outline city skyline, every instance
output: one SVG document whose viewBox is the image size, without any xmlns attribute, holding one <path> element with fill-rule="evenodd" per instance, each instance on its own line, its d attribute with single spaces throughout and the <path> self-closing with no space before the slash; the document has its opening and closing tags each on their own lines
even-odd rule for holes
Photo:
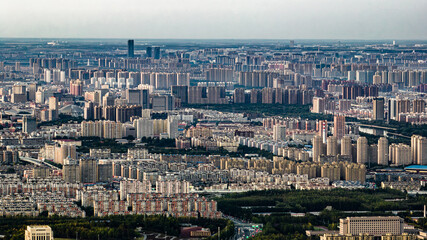
<svg viewBox="0 0 427 240">
<path fill-rule="evenodd" d="M 305 0 L 301 1 L 280 1 L 272 0 L 263 5 L 258 1 L 205 1 L 201 3 L 191 0 L 177 2 L 168 0 L 158 1 L 138 1 L 130 0 L 125 4 L 110 0 L 106 1 L 78 1 L 57 3 L 51 0 L 41 0 L 37 5 L 26 0 L 18 2 L 3 2 L 0 9 L 11 9 L 11 11 L 3 12 L 0 16 L 0 21 L 7 23 L 0 28 L 0 37 L 5 38 L 124 38 L 147 39 L 365 39 L 369 40 L 380 39 L 394 39 L 401 40 L 410 39 L 423 40 L 427 39 L 427 31 L 422 23 L 427 21 L 427 17 L 423 12 L 427 6 L 427 2 L 418 0 L 404 1 L 397 0 L 387 1 L 382 0 L 376 1 L 340 1 L 336 0 L 320 1 Z M 31 21 L 22 21 L 22 19 L 31 19 Z"/>
</svg>

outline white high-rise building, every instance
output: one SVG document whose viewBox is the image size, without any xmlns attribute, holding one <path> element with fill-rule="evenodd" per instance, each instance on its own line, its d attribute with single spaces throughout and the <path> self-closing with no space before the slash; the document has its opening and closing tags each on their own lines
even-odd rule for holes
<svg viewBox="0 0 427 240">
<path fill-rule="evenodd" d="M 46 83 L 50 83 L 51 81 L 51 71 L 48 69 L 44 69 L 44 80 Z"/>
<path fill-rule="evenodd" d="M 427 138 L 417 135 L 413 135 L 411 138 L 411 151 L 412 161 L 414 164 L 423 165 L 427 165 Z"/>
<path fill-rule="evenodd" d="M 136 128 L 137 134 L 137 138 L 139 139 L 143 137 L 152 137 L 154 136 L 153 129 L 153 120 L 146 118 L 142 118 L 140 119 L 136 119 L 134 122 L 134 127 Z"/>
<path fill-rule="evenodd" d="M 280 125 L 274 125 L 273 130 L 273 137 L 274 141 L 282 141 L 286 140 L 286 126 Z"/>
<path fill-rule="evenodd" d="M 173 116 L 169 116 L 167 120 L 167 129 L 168 137 L 171 138 L 176 138 L 178 135 L 178 120 L 177 118 Z"/>
</svg>

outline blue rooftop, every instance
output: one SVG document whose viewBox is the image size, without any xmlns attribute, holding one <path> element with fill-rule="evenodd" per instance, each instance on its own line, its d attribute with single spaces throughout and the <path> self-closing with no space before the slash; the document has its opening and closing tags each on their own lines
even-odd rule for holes
<svg viewBox="0 0 427 240">
<path fill-rule="evenodd" d="M 406 166 L 405 170 L 427 170 L 427 165 L 412 165 L 407 167 Z"/>
</svg>

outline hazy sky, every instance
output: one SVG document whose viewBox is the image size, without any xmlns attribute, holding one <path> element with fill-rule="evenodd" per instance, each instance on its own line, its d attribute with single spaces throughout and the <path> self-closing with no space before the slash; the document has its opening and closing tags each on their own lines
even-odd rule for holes
<svg viewBox="0 0 427 240">
<path fill-rule="evenodd" d="M 427 0 L 99 0 L 0 0 L 0 37 L 93 38 L 223 38 L 290 39 L 427 39 Z"/>
</svg>

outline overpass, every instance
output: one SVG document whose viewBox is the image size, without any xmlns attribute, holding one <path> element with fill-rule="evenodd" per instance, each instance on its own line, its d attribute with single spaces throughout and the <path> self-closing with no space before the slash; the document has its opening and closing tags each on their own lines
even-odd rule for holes
<svg viewBox="0 0 427 240">
<path fill-rule="evenodd" d="M 395 131 L 397 130 L 397 128 L 387 127 L 380 126 L 367 124 L 357 123 L 356 124 L 363 127 L 378 129 L 384 130 Z"/>
<path fill-rule="evenodd" d="M 61 170 L 61 169 L 47 162 L 43 161 L 41 161 L 37 159 L 26 157 L 19 157 L 20 160 L 33 164 L 37 165 L 38 166 L 46 166 L 52 168 L 56 170 Z"/>
</svg>

